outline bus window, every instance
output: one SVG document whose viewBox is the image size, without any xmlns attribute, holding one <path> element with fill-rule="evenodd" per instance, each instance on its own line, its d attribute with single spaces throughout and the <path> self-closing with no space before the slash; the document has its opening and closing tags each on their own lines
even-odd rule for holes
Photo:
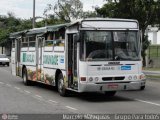
<svg viewBox="0 0 160 120">
<path fill-rule="evenodd" d="M 15 51 L 15 39 L 13 39 L 12 42 L 12 51 Z"/>
<path fill-rule="evenodd" d="M 65 30 L 61 29 L 61 30 L 55 32 L 55 37 L 54 46 L 64 46 L 65 34 Z"/>
<path fill-rule="evenodd" d="M 22 42 L 22 47 L 28 47 L 28 39 L 25 37 L 23 37 Z"/>
<path fill-rule="evenodd" d="M 34 36 L 30 36 L 32 37 L 28 37 L 29 41 L 29 47 L 35 47 L 35 44 L 36 40 Z"/>
<path fill-rule="evenodd" d="M 117 32 L 118 31 L 114 32 L 114 43 L 115 55 L 116 59 L 117 57 L 119 58 L 115 60 L 138 60 L 140 59 L 140 55 L 139 52 L 140 54 L 139 50 L 140 52 L 139 46 L 137 32 L 135 31 L 119 31 Z"/>
<path fill-rule="evenodd" d="M 52 33 L 47 33 L 46 37 L 45 46 L 53 46 L 53 44 L 54 34 Z"/>
<path fill-rule="evenodd" d="M 15 48 L 15 38 L 12 42 L 12 48 Z"/>
</svg>

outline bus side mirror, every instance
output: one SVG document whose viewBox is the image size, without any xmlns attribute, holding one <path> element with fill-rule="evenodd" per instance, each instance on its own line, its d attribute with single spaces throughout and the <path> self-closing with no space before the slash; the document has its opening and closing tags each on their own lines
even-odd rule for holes
<svg viewBox="0 0 160 120">
<path fill-rule="evenodd" d="M 139 31 L 140 42 L 142 43 L 142 30 Z"/>
<path fill-rule="evenodd" d="M 75 42 L 80 42 L 80 40 L 79 33 L 75 34 L 73 39 L 74 39 Z"/>
</svg>

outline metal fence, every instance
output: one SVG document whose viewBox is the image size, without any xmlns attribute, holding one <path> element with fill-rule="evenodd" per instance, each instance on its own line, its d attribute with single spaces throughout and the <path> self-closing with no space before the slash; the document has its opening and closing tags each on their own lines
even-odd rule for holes
<svg viewBox="0 0 160 120">
<path fill-rule="evenodd" d="M 160 67 L 160 45 L 153 45 L 149 46 L 147 53 L 148 62 L 148 66 L 153 67 Z"/>
<path fill-rule="evenodd" d="M 159 58 L 160 56 L 160 46 L 158 45 L 151 45 L 153 46 L 149 46 L 148 51 L 148 55 L 149 59 L 153 58 L 157 58 L 155 57 Z"/>
</svg>

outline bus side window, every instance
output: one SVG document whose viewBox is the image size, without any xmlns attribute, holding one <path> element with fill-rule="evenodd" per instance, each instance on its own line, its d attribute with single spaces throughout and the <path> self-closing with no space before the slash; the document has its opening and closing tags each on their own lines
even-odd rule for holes
<svg viewBox="0 0 160 120">
<path fill-rule="evenodd" d="M 29 42 L 29 47 L 35 47 L 35 43 L 36 41 L 35 36 L 30 36 L 29 38 L 28 36 Z"/>
<path fill-rule="evenodd" d="M 12 39 L 12 49 L 10 50 L 15 51 L 15 39 Z"/>
<path fill-rule="evenodd" d="M 65 29 L 60 29 L 60 30 L 55 32 L 55 37 L 54 46 L 64 46 L 65 34 Z"/>
<path fill-rule="evenodd" d="M 53 46 L 54 33 L 51 32 L 46 34 L 46 37 L 45 40 L 46 38 L 45 42 L 45 46 Z"/>
<path fill-rule="evenodd" d="M 22 47 L 24 47 L 24 48 L 28 47 L 28 38 L 27 37 L 23 37 L 22 42 Z"/>
<path fill-rule="evenodd" d="M 12 48 L 15 48 L 15 38 L 12 42 Z"/>
</svg>

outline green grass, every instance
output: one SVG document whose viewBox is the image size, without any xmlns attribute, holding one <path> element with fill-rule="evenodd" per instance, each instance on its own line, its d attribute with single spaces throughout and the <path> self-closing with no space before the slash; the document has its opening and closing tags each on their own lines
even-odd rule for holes
<svg viewBox="0 0 160 120">
<path fill-rule="evenodd" d="M 150 56 L 151 58 L 154 57 L 160 57 L 160 46 L 156 45 L 158 46 L 153 46 L 153 45 L 148 48 L 147 56 L 151 55 Z"/>
</svg>

